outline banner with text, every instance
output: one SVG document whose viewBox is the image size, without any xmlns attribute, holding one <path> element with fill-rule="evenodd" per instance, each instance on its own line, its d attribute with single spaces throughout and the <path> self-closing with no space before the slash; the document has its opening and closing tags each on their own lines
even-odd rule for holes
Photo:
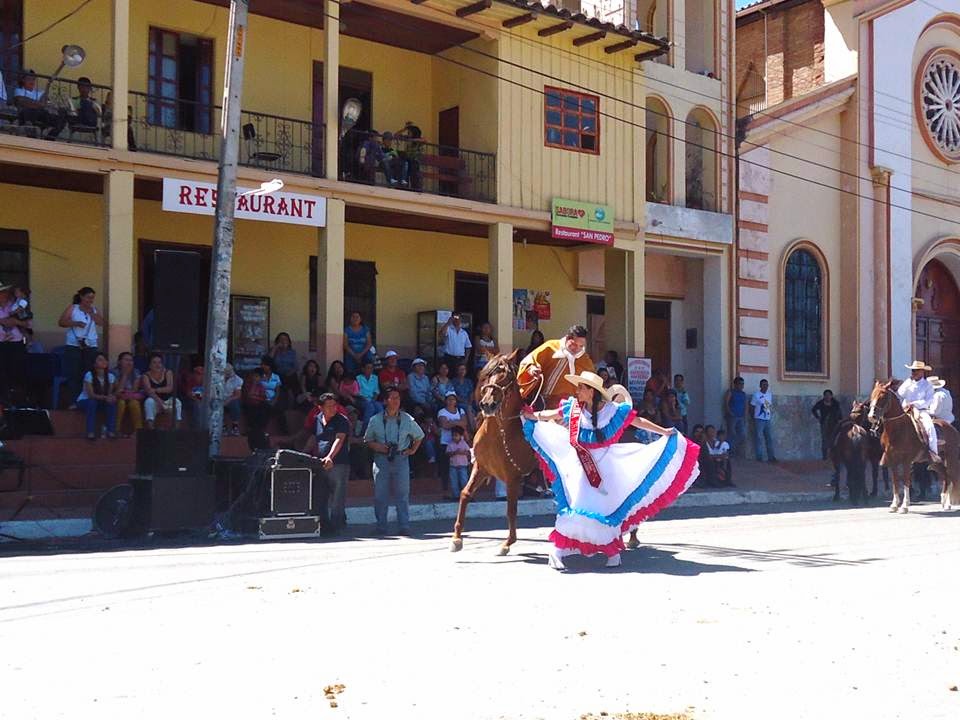
<svg viewBox="0 0 960 720">
<path fill-rule="evenodd" d="M 632 357 L 626 358 L 626 385 L 628 390 L 635 400 L 642 399 L 643 394 L 647 381 L 649 381 L 652 375 L 652 362 L 650 358 Z"/>
<path fill-rule="evenodd" d="M 614 219 L 612 209 L 608 206 L 554 198 L 552 202 L 551 227 L 551 236 L 556 239 L 570 240 L 608 245 L 612 245 L 614 241 Z"/>
<path fill-rule="evenodd" d="M 263 195 L 241 195 L 256 188 L 237 187 L 235 218 L 321 227 L 325 227 L 326 209 L 326 198 L 292 193 L 282 191 Z M 216 205 L 217 191 L 215 184 L 164 177 L 162 206 L 165 211 L 204 215 L 214 215 Z"/>
</svg>

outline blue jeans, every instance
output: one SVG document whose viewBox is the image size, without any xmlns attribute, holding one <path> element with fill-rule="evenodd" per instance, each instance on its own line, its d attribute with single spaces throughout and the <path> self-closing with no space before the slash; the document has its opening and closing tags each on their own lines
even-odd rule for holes
<svg viewBox="0 0 960 720">
<path fill-rule="evenodd" d="M 108 432 L 112 434 L 115 430 L 116 412 L 116 404 L 87 398 L 78 402 L 78 407 L 85 412 L 86 418 L 86 431 L 88 435 L 96 434 L 97 424 L 97 415 L 98 411 L 103 411 L 105 416 L 105 422 Z"/>
<path fill-rule="evenodd" d="M 451 495 L 455 497 L 459 496 L 460 492 L 466 487 L 469 477 L 469 466 L 451 466 L 449 469 L 449 479 Z"/>
<path fill-rule="evenodd" d="M 362 405 L 361 416 L 364 430 L 365 430 L 371 418 L 385 410 L 383 404 L 375 400 L 363 399 Z"/>
<path fill-rule="evenodd" d="M 409 529 L 409 508 L 410 480 L 409 457 L 399 454 L 392 460 L 388 460 L 386 454 L 376 453 L 374 460 L 373 469 L 375 513 L 378 531 L 385 532 L 387 527 L 388 512 L 391 494 L 394 498 L 398 524 L 401 530 Z"/>
<path fill-rule="evenodd" d="M 424 438 L 421 445 L 428 462 L 433 464 L 437 459 L 437 452 L 435 439 L 431 437 L 432 438 Z"/>
<path fill-rule="evenodd" d="M 727 430 L 727 439 L 730 445 L 732 453 L 736 453 L 742 456 L 746 438 L 746 423 L 744 417 L 737 417 L 731 416 L 727 418 L 728 425 Z"/>
<path fill-rule="evenodd" d="M 755 449 L 757 460 L 762 462 L 763 458 L 761 452 L 761 436 L 765 442 L 766 453 L 768 462 L 776 459 L 774 451 L 771 430 L 771 420 L 754 419 L 755 441 Z"/>
</svg>

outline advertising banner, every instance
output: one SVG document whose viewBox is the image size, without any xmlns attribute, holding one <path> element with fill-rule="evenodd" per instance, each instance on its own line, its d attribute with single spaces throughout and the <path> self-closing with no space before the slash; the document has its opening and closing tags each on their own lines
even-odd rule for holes
<svg viewBox="0 0 960 720">
<path fill-rule="evenodd" d="M 552 202 L 551 225 L 551 236 L 556 239 L 560 239 L 594 243 L 606 245 L 612 245 L 614 241 L 614 215 L 610 206 L 554 198 Z"/>
</svg>

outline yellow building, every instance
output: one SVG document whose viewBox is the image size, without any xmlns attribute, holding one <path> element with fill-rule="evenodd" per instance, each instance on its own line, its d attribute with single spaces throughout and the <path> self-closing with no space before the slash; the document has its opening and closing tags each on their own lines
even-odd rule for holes
<svg viewBox="0 0 960 720">
<path fill-rule="evenodd" d="M 269 299 L 269 333 L 290 332 L 301 358 L 314 355 L 324 366 L 339 355 L 345 312 L 362 310 L 381 353 L 391 347 L 410 358 L 419 352 L 417 312 L 455 308 L 492 323 L 501 348 L 526 346 L 532 333 L 522 317 L 515 329 L 514 289 L 550 294 L 549 314 L 541 313 L 538 326 L 550 338 L 576 321 L 593 327 L 593 353 L 615 348 L 623 356 L 652 356 L 666 369 L 689 374 L 692 393 L 710 399 L 712 417 L 729 367 L 731 327 L 723 311 L 730 299 L 732 149 L 730 3 L 694 0 L 622 5 L 616 24 L 522 0 L 330 0 L 253 3 L 246 36 L 239 185 L 248 189 L 277 176 L 286 184 L 275 202 L 315 202 L 322 226 L 274 212 L 273 221 L 237 219 L 232 288 L 235 295 Z M 126 348 L 153 304 L 156 250 L 196 251 L 206 273 L 213 231 L 212 215 L 196 214 L 204 188 L 215 183 L 228 18 L 227 0 L 95 0 L 74 12 L 75 0 L 6 0 L 0 4 L 0 66 L 12 102 L 21 69 L 36 70 L 43 90 L 67 43 L 83 46 L 86 60 L 52 80 L 47 98 L 62 108 L 78 93 L 76 80 L 88 76 L 103 113 L 100 127 L 83 127 L 74 117 L 54 140 L 8 111 L 0 113 L 0 273 L 31 287 L 37 337 L 49 346 L 63 343 L 56 321 L 77 287 L 93 285 L 108 321 L 105 344 L 113 356 Z M 398 132 L 409 123 L 420 129 L 419 170 L 396 182 L 360 163 L 361 149 L 371 130 Z M 560 198 L 612 212 L 614 241 L 600 245 L 551 237 L 551 204 Z M 356 125 L 340 138 L 340 110 L 351 97 L 363 108 Z M 186 213 L 173 197 L 184 182 L 201 191 Z M 706 19 L 684 38 L 685 12 Z M 201 286 L 195 302 L 202 317 L 207 291 Z M 656 340 L 644 344 L 648 311 Z"/>
</svg>

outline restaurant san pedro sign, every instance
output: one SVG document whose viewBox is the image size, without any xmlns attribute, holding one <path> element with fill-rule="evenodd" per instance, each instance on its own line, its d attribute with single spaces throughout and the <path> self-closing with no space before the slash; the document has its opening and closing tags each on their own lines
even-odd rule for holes
<svg viewBox="0 0 960 720">
<path fill-rule="evenodd" d="M 235 218 L 321 227 L 325 227 L 326 211 L 326 198 L 280 191 L 264 195 L 240 195 L 246 191 L 256 188 L 237 187 Z M 162 206 L 165 211 L 214 216 L 217 198 L 216 184 L 164 177 Z"/>
<path fill-rule="evenodd" d="M 614 221 L 612 209 L 605 205 L 554 198 L 552 202 L 551 225 L 551 236 L 556 239 L 612 245 L 614 241 Z"/>
</svg>

